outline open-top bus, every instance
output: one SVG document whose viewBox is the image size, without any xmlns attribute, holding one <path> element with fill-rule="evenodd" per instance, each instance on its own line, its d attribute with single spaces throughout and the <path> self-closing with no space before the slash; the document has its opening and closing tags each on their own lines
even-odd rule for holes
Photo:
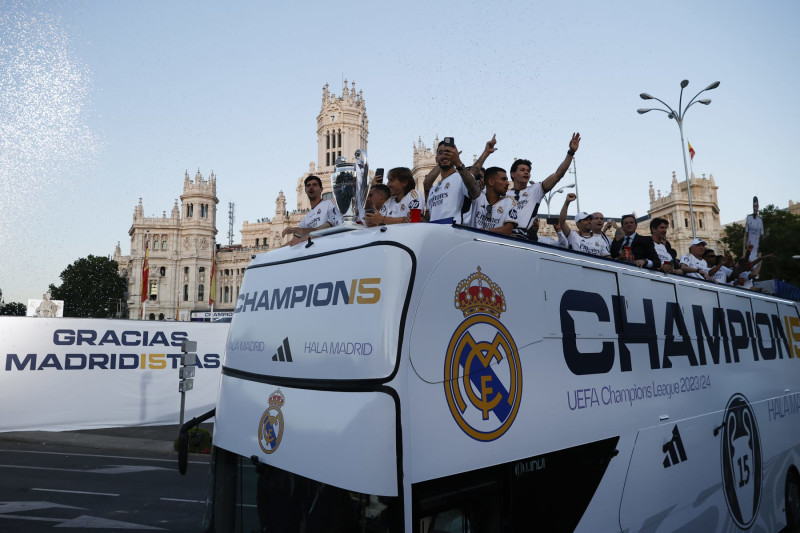
<svg viewBox="0 0 800 533">
<path fill-rule="evenodd" d="M 429 224 L 408 224 L 335 233 L 254 257 L 245 275 L 227 341 L 215 419 L 212 476 L 205 530 L 216 532 L 287 531 L 452 532 L 549 531 L 777 531 L 800 522 L 800 320 L 797 303 L 743 290 L 641 269 L 627 264 L 463 228 Z"/>
</svg>

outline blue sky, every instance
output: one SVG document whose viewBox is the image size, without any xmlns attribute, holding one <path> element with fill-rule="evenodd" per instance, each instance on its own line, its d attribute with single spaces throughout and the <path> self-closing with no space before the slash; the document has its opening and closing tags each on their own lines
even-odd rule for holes
<svg viewBox="0 0 800 533">
<path fill-rule="evenodd" d="M 316 119 L 325 82 L 339 96 L 343 77 L 364 91 L 370 123 L 369 154 L 371 167 L 411 166 L 412 145 L 420 136 L 429 147 L 435 136 L 453 135 L 467 159 L 482 150 L 484 142 L 497 133 L 499 151 L 487 163 L 508 168 L 515 157 L 532 159 L 534 179 L 544 179 L 563 158 L 571 133 L 579 130 L 583 138 L 577 161 L 581 209 L 602 211 L 608 216 L 648 211 L 648 182 L 668 192 L 673 170 L 683 179 L 678 127 L 661 113 L 636 114 L 646 91 L 676 106 L 682 78 L 690 80 L 687 97 L 719 79 L 721 87 L 706 94 L 714 103 L 691 108 L 683 126 L 696 151 L 694 172 L 715 176 L 723 223 L 741 219 L 751 210 L 751 196 L 758 194 L 762 206 L 800 201 L 800 185 L 792 155 L 800 135 L 800 113 L 794 101 L 798 88 L 800 5 L 795 2 L 673 2 L 657 4 L 626 2 L 410 2 L 394 3 L 142 1 L 116 2 L 79 1 L 31 2 L 0 0 L 0 286 L 7 302 L 39 297 L 69 263 L 88 254 L 111 255 L 118 240 L 127 255 L 133 210 L 141 196 L 146 217 L 168 212 L 181 192 L 184 172 L 217 173 L 219 243 L 225 241 L 227 201 L 236 202 L 236 241 L 243 221 L 273 215 L 279 189 L 293 206 L 295 181 L 316 157 Z M 564 198 L 553 199 L 554 211 Z"/>
</svg>

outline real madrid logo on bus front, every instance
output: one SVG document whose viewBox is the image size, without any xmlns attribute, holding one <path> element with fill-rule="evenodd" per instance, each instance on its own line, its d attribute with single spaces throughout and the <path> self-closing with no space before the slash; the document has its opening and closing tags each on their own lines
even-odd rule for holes
<svg viewBox="0 0 800 533">
<path fill-rule="evenodd" d="M 268 401 L 269 406 L 262 416 L 259 423 L 258 430 L 258 438 L 261 449 L 268 454 L 274 453 L 280 444 L 282 438 L 284 426 L 283 416 L 281 409 L 285 403 L 285 396 L 279 389 L 270 394 Z"/>
<path fill-rule="evenodd" d="M 478 268 L 476 272 L 459 282 L 455 294 L 455 307 L 463 313 L 464 319 L 453 334 L 447 349 L 444 368 L 444 382 L 445 394 L 451 414 L 461 429 L 469 436 L 480 441 L 492 441 L 502 436 L 512 425 L 519 409 L 522 392 L 522 375 L 519 356 L 516 345 L 508 329 L 500 322 L 499 317 L 506 309 L 506 302 L 501 288 Z"/>
</svg>

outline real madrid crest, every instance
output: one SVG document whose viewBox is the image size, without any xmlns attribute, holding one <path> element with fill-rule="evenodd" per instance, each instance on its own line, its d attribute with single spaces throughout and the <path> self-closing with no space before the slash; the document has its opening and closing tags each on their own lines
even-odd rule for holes
<svg viewBox="0 0 800 533">
<path fill-rule="evenodd" d="M 450 186 L 450 182 L 447 182 L 445 185 L 445 189 L 448 189 Z"/>
<path fill-rule="evenodd" d="M 282 439 L 284 424 L 281 409 L 285 403 L 285 397 L 279 389 L 269 395 L 268 402 L 269 406 L 262 416 L 259 423 L 258 430 L 258 439 L 260 447 L 265 453 L 270 454 L 276 451 Z"/>
<path fill-rule="evenodd" d="M 522 392 L 522 375 L 519 356 L 514 340 L 507 329 L 498 319 L 506 309 L 506 302 L 501 288 L 482 272 L 479 266 L 477 271 L 460 282 L 456 288 L 454 305 L 466 317 L 453 334 L 446 353 L 444 369 L 444 382 L 445 394 L 451 414 L 458 425 L 469 436 L 480 441 L 492 441 L 502 436 L 512 425 L 519 409 Z"/>
</svg>

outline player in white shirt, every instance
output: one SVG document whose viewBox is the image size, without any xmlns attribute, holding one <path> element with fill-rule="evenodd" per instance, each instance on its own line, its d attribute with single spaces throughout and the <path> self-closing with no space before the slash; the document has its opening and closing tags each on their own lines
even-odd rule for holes
<svg viewBox="0 0 800 533">
<path fill-rule="evenodd" d="M 299 242 L 312 231 L 342 224 L 343 220 L 334 200 L 324 201 L 322 197 L 323 188 L 321 179 L 317 176 L 311 175 L 304 180 L 305 191 L 310 203 L 311 208 L 301 221 L 298 226 L 288 226 L 283 230 L 282 235 L 292 234 L 293 238 L 289 241 L 288 245 L 293 245 Z"/>
<path fill-rule="evenodd" d="M 753 196 L 753 214 L 747 215 L 746 219 L 743 246 L 743 251 L 747 251 L 747 245 L 752 243 L 753 247 L 747 261 L 753 261 L 758 257 L 758 253 L 760 238 L 764 233 L 763 219 L 758 216 L 759 203 L 758 198 Z"/>
<path fill-rule="evenodd" d="M 465 200 L 477 198 L 481 193 L 481 187 L 471 172 L 462 162 L 458 151 L 452 138 L 448 137 L 437 146 L 436 160 L 437 164 L 425 178 L 423 184 L 425 194 L 428 219 L 433 222 L 442 221 L 451 219 L 460 224 L 466 224 L 462 211 Z M 473 167 L 480 168 L 488 155 L 495 151 L 496 137 L 486 143 L 484 151 Z M 440 174 L 441 178 L 434 186 L 434 182 Z"/>
<path fill-rule="evenodd" d="M 564 234 L 571 249 L 587 253 L 598 256 L 606 256 L 606 254 L 602 239 L 591 231 L 591 227 L 593 216 L 585 212 L 579 212 L 574 218 L 577 230 L 572 230 L 566 222 L 568 208 L 570 203 L 576 200 L 577 196 L 573 193 L 569 193 L 559 215 L 559 224 Z"/>
<path fill-rule="evenodd" d="M 569 144 L 567 155 L 555 172 L 539 183 L 529 185 L 531 175 L 532 163 L 527 159 L 516 159 L 510 169 L 510 175 L 513 182 L 509 195 L 513 197 L 517 203 L 517 210 L 519 217 L 519 224 L 514 233 L 518 236 L 525 237 L 538 211 L 538 207 L 545 194 L 552 190 L 557 183 L 562 179 L 572 162 L 573 157 L 578 149 L 581 138 L 579 133 L 574 133 Z"/>
<path fill-rule="evenodd" d="M 686 276 L 707 280 L 711 280 L 711 276 L 709 267 L 704 259 L 706 242 L 699 238 L 696 238 L 691 241 L 689 248 L 689 253 L 683 256 L 680 262 L 680 267 Z M 714 273 L 720 269 L 716 268 Z"/>
<path fill-rule="evenodd" d="M 384 203 L 379 212 L 366 214 L 364 218 L 368 226 L 388 224 L 395 224 L 408 222 L 411 209 L 421 209 L 419 194 L 415 188 L 415 181 L 411 170 L 405 167 L 397 167 L 390 170 L 387 176 L 387 184 L 392 196 Z"/>
<path fill-rule="evenodd" d="M 505 196 L 509 185 L 508 178 L 505 170 L 499 167 L 491 167 L 486 170 L 485 178 L 486 188 L 484 193 L 472 202 L 470 216 L 472 227 L 506 235 L 511 235 L 514 228 L 517 224 L 516 204 L 512 197 Z"/>
</svg>

